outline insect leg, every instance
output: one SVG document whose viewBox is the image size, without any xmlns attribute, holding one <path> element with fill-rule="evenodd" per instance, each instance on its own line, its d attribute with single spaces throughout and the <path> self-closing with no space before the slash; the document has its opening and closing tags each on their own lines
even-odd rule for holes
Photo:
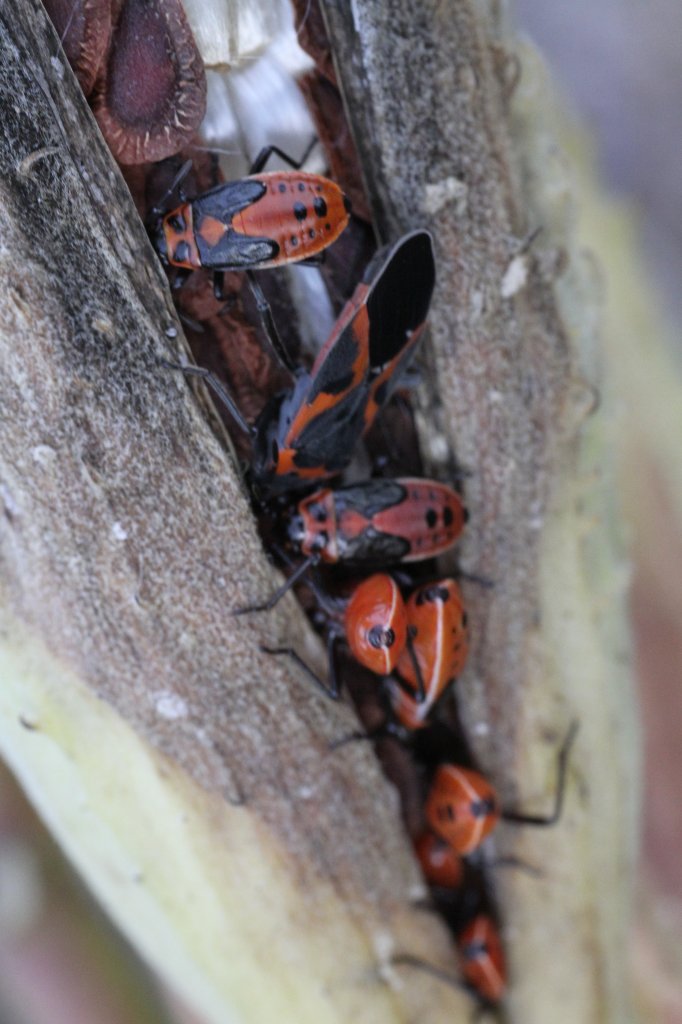
<svg viewBox="0 0 682 1024">
<path fill-rule="evenodd" d="M 265 602 L 236 609 L 231 614 L 235 616 L 240 616 L 246 613 L 271 610 L 279 601 L 305 574 L 311 567 L 316 565 L 319 560 L 319 556 L 315 554 L 306 558 L 284 582 Z"/>
<path fill-rule="evenodd" d="M 560 819 L 563 807 L 567 769 L 570 750 L 578 730 L 578 721 L 572 721 L 567 734 L 559 750 L 557 757 L 558 772 L 555 799 L 555 805 L 552 813 L 546 816 L 525 814 L 520 812 L 506 810 L 502 812 L 501 816 L 504 820 L 514 823 L 542 827 L 553 826 Z"/>
<path fill-rule="evenodd" d="M 252 270 L 246 272 L 250 287 L 255 300 L 262 325 L 271 347 L 280 363 L 291 373 L 295 372 L 296 367 L 281 339 L 275 323 L 271 308 Z"/>
<path fill-rule="evenodd" d="M 288 647 L 271 648 L 260 644 L 260 649 L 264 652 L 274 656 L 289 655 L 306 673 L 326 696 L 334 701 L 338 701 L 340 697 L 340 689 L 334 663 L 334 647 L 336 639 L 336 635 L 330 632 L 327 642 L 328 660 L 330 673 L 329 678 L 329 684 L 325 684 L 320 678 L 298 653 L 295 649 Z"/>
<path fill-rule="evenodd" d="M 178 364 L 163 359 L 159 361 L 165 368 L 179 371 L 188 376 L 194 376 L 203 380 L 214 392 L 225 406 L 239 428 L 249 436 L 253 437 L 256 429 L 247 423 L 233 399 L 220 380 L 208 370 L 198 366 Z"/>
<path fill-rule="evenodd" d="M 278 147 L 274 145 L 269 145 L 262 148 L 256 157 L 249 171 L 250 175 L 256 174 L 263 170 L 268 161 L 273 154 L 276 154 L 290 166 L 295 169 L 300 169 L 305 163 L 313 149 L 317 141 L 317 137 L 314 136 L 299 161 L 297 161 Z"/>
</svg>

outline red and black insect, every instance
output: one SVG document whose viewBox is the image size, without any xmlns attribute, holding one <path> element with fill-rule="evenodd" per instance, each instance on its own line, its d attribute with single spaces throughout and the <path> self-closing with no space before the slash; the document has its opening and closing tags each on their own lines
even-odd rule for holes
<svg viewBox="0 0 682 1024">
<path fill-rule="evenodd" d="M 343 631 L 350 650 L 356 660 L 377 675 L 389 675 L 395 668 L 407 642 L 407 620 L 405 603 L 395 580 L 387 574 L 381 573 L 372 576 L 356 586 L 345 608 L 343 619 Z"/>
<path fill-rule="evenodd" d="M 415 852 L 425 879 L 429 885 L 446 890 L 459 890 L 464 878 L 464 861 L 451 845 L 429 830 L 424 830 L 418 837 L 414 844 Z"/>
<path fill-rule="evenodd" d="M 262 150 L 246 178 L 220 184 L 192 200 L 184 201 L 170 212 L 155 220 L 151 230 L 153 244 L 164 263 L 188 270 L 203 268 L 220 272 L 231 270 L 263 269 L 314 258 L 335 241 L 348 224 L 350 207 L 348 199 L 334 182 L 326 178 L 298 170 L 260 173 L 273 152 L 297 169 L 302 164 L 293 160 L 276 147 L 270 146 Z M 172 191 L 178 186 L 177 178 Z"/>
<path fill-rule="evenodd" d="M 425 812 L 428 826 L 460 855 L 471 854 L 486 839 L 501 818 L 509 822 L 532 826 L 552 826 L 559 820 L 562 811 L 569 751 L 577 731 L 577 723 L 573 722 L 558 753 L 558 774 L 554 808 L 551 814 L 543 816 L 502 809 L 495 790 L 485 777 L 478 772 L 452 764 L 441 764 L 436 771 L 427 798 Z"/>
<path fill-rule="evenodd" d="M 287 540 L 297 546 L 305 557 L 288 579 L 264 602 L 239 609 L 235 614 L 272 609 L 287 591 L 313 567 L 323 563 L 368 568 L 430 559 L 451 547 L 460 536 L 468 517 L 460 495 L 450 487 L 433 480 L 418 478 L 387 479 L 378 478 L 345 487 L 322 489 L 301 500 L 286 524 Z M 455 626 L 457 600 L 461 606 L 461 595 L 456 584 L 443 581 L 447 592 L 424 592 L 414 610 L 414 631 L 421 629 L 424 645 L 428 643 L 428 618 L 434 618 L 431 631 L 439 630 L 438 616 L 430 616 L 428 609 L 421 609 L 423 604 L 444 605 L 449 602 L 447 629 Z M 291 566 L 290 558 L 280 551 L 281 556 Z M 324 607 L 324 598 L 318 590 L 318 599 Z"/>
<path fill-rule="evenodd" d="M 335 700 L 339 698 L 341 687 L 336 668 L 336 649 L 339 642 L 344 639 L 357 662 L 375 674 L 384 676 L 393 671 L 408 641 L 407 621 L 405 603 L 397 583 L 389 574 L 377 573 L 357 584 L 346 601 L 330 599 L 313 582 L 309 581 L 321 606 L 327 614 L 328 684 L 324 683 L 300 657 L 293 648 L 264 648 L 268 653 L 293 657 L 324 693 Z"/>
<path fill-rule="evenodd" d="M 418 478 L 378 479 L 344 487 L 317 491 L 300 502 L 288 525 L 288 538 L 298 545 L 303 555 L 327 563 L 343 562 L 347 564 L 382 565 L 422 560 L 436 556 L 451 547 L 460 536 L 467 520 L 467 513 L 459 494 L 451 488 L 434 480 Z"/>
<path fill-rule="evenodd" d="M 505 958 L 501 940 L 497 926 L 489 914 L 479 913 L 470 922 L 457 936 L 457 945 L 461 971 L 465 980 L 484 1003 L 496 1004 L 503 998 L 507 982 Z"/>
<path fill-rule="evenodd" d="M 293 388 L 270 399 L 251 428 L 220 381 L 206 370 L 191 366 L 175 367 L 205 380 L 220 397 L 239 427 L 252 436 L 253 452 L 251 472 L 254 483 L 263 491 L 272 494 L 308 486 L 314 481 L 334 475 L 347 467 L 357 442 L 395 390 L 422 334 L 435 279 L 435 270 L 431 237 L 427 231 L 414 231 L 378 253 L 367 268 L 363 280 L 343 310 L 310 372 L 297 369 Z"/>
<path fill-rule="evenodd" d="M 371 733 L 353 734 L 342 741 L 377 738 L 382 735 L 395 734 L 401 737 L 425 725 L 427 716 L 436 702 L 463 667 L 468 647 L 465 615 L 460 591 L 453 580 L 446 579 L 420 587 L 406 604 L 395 580 L 387 573 L 376 573 L 355 586 L 349 598 L 340 605 L 329 599 L 313 581 L 309 581 L 327 618 L 329 681 L 326 685 L 306 666 L 291 648 L 268 649 L 270 653 L 292 655 L 315 680 L 319 687 L 335 700 L 341 692 L 334 659 L 337 642 L 344 639 L 357 662 L 386 680 L 397 723 L 391 717 L 385 725 Z"/>
<path fill-rule="evenodd" d="M 394 392 L 423 332 L 435 279 L 435 271 L 431 235 L 423 230 L 403 236 L 393 247 L 381 250 L 369 264 L 363 279 L 341 313 L 332 332 L 309 373 L 299 371 L 293 391 L 277 396 L 266 406 L 256 424 L 253 471 L 255 481 L 273 491 L 291 490 L 339 473 L 348 463 L 359 439 Z"/>
<path fill-rule="evenodd" d="M 462 977 L 461 979 L 416 957 L 406 954 L 395 957 L 393 962 L 417 968 L 454 987 L 465 988 L 475 995 L 481 1006 L 494 1006 L 504 997 L 506 986 L 506 971 L 504 953 L 490 898 L 489 885 L 485 874 L 457 854 L 451 845 L 428 830 L 422 833 L 415 842 L 415 850 L 436 907 L 444 918 L 455 939 Z"/>
<path fill-rule="evenodd" d="M 409 732 L 422 728 L 435 704 L 463 670 L 468 653 L 467 617 L 460 588 L 453 579 L 444 579 L 418 587 L 407 601 L 406 609 L 411 648 L 403 650 L 396 667 L 396 676 L 388 681 L 388 688 L 393 714 L 402 728 Z"/>
<path fill-rule="evenodd" d="M 385 672 L 385 689 L 390 707 L 390 712 L 384 725 L 367 734 L 353 734 L 353 738 L 378 738 L 385 735 L 392 735 L 406 741 L 412 734 L 426 726 L 435 705 L 462 672 L 468 652 L 467 618 L 460 589 L 453 579 L 444 579 L 418 587 L 405 603 L 406 639 L 401 649 L 394 650 L 390 670 Z M 360 623 L 348 622 L 346 626 L 348 638 Z"/>
<path fill-rule="evenodd" d="M 397 955 L 392 959 L 393 964 L 412 967 L 425 972 L 440 981 L 453 987 L 465 989 L 474 995 L 482 1008 L 495 1006 L 500 1003 L 506 993 L 507 979 L 505 956 L 498 928 L 492 916 L 487 911 L 478 911 L 466 924 L 455 931 L 455 938 L 462 980 L 439 968 L 433 966 L 417 957 L 407 954 Z"/>
<path fill-rule="evenodd" d="M 425 813 L 430 828 L 450 845 L 457 854 L 466 855 L 476 850 L 492 831 L 500 819 L 501 811 L 495 790 L 485 777 L 476 771 L 451 764 L 444 764 L 439 767 L 434 777 L 427 799 Z"/>
<path fill-rule="evenodd" d="M 472 863 L 456 852 L 452 845 L 426 828 L 418 837 L 413 846 L 426 882 L 438 891 L 438 901 L 445 906 L 451 898 L 458 896 L 472 868 Z M 484 863 L 486 869 L 516 868 L 533 877 L 541 877 L 542 872 L 535 867 L 514 856 L 505 856 Z M 482 863 L 478 862 L 478 876 Z"/>
</svg>

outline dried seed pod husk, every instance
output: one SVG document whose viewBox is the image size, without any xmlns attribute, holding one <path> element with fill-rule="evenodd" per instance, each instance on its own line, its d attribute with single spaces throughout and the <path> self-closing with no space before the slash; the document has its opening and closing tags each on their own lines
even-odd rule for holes
<svg viewBox="0 0 682 1024">
<path fill-rule="evenodd" d="M 107 60 L 97 83 L 93 109 L 101 130 L 115 158 L 122 164 L 134 164 L 160 160 L 177 152 L 191 139 L 204 116 L 206 105 L 206 83 L 203 63 L 179 0 L 156 0 L 152 4 L 137 0 L 125 0 L 114 30 Z"/>
<path fill-rule="evenodd" d="M 112 29 L 111 6 L 110 0 L 45 0 L 45 8 L 59 37 L 70 64 L 85 95 L 89 95 L 93 88 L 98 72 L 107 52 Z"/>
</svg>

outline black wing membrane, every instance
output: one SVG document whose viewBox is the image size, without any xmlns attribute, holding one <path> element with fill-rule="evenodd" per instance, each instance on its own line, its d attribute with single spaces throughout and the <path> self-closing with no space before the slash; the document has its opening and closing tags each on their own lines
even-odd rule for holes
<svg viewBox="0 0 682 1024">
<path fill-rule="evenodd" d="M 296 444 L 298 450 L 294 460 L 297 466 L 303 467 L 319 465 L 325 469 L 327 476 L 344 468 L 350 460 L 363 429 L 367 389 L 363 387 L 347 394 L 324 414 L 324 418 L 318 417 L 309 422 L 298 437 Z"/>
<path fill-rule="evenodd" d="M 203 240 L 201 234 L 195 232 L 195 237 L 202 267 L 214 270 L 234 270 L 247 269 L 276 258 L 281 248 L 274 240 L 263 237 L 248 237 L 228 228 L 216 245 L 210 245 Z"/>
<path fill-rule="evenodd" d="M 363 278 L 364 290 L 347 304 L 310 374 L 300 374 L 294 388 L 265 409 L 257 421 L 253 473 L 262 485 L 273 491 L 305 486 L 310 478 L 296 479 L 293 473 L 276 478 L 277 448 L 292 448 L 294 466 L 300 469 L 318 469 L 321 477 L 340 472 L 349 462 L 359 439 L 379 409 L 399 383 L 400 375 L 411 359 L 427 315 L 436 276 L 431 235 L 422 229 L 403 236 L 397 243 L 380 251 L 370 263 Z M 366 310 L 367 321 L 359 315 Z"/>
<path fill-rule="evenodd" d="M 367 302 L 370 324 L 369 359 L 371 368 L 381 368 L 399 356 L 413 334 L 426 320 L 435 282 L 435 265 L 431 234 L 422 230 L 403 236 L 387 253 L 383 249 L 369 266 L 365 276 L 366 281 L 371 280 L 372 273 L 376 274 L 376 262 L 383 263 L 383 268 L 373 282 Z"/>
<path fill-rule="evenodd" d="M 306 402 L 309 406 L 322 394 L 336 397 L 341 396 L 355 386 L 361 386 L 366 379 L 368 366 L 362 352 L 363 343 L 353 329 L 355 319 L 350 319 L 329 350 L 319 367 L 310 379 L 310 387 L 306 397 Z M 364 364 L 364 373 L 360 364 Z"/>
<path fill-rule="evenodd" d="M 375 515 L 399 504 L 407 499 L 407 491 L 405 487 L 399 480 L 386 478 L 378 478 L 373 480 L 338 488 L 335 493 L 335 502 L 338 516 L 349 510 L 355 512 L 368 519 L 372 519 Z"/>
<path fill-rule="evenodd" d="M 217 219 L 228 225 L 235 214 L 256 202 L 264 195 L 267 190 L 265 184 L 257 179 L 245 178 L 239 180 L 223 183 L 202 194 L 192 202 L 193 214 L 195 223 L 205 216 L 209 216 Z"/>
</svg>

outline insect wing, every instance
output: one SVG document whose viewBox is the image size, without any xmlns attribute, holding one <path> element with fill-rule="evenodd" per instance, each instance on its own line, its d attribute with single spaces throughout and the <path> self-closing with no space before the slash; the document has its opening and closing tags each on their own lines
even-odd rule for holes
<svg viewBox="0 0 682 1024">
<path fill-rule="evenodd" d="M 301 374 L 292 393 L 280 400 L 276 427 L 261 415 L 259 433 L 268 437 L 258 441 L 259 454 L 253 472 L 270 490 L 277 491 L 303 486 L 312 479 L 328 477 L 342 470 L 349 462 L 358 439 L 392 390 L 389 376 L 404 364 L 406 346 L 413 346 L 417 330 L 425 318 L 433 286 L 434 272 L 431 237 L 427 232 L 419 231 L 405 236 L 392 247 L 381 251 L 369 265 L 364 279 L 342 311 L 309 374 Z M 415 262 L 417 297 L 404 297 L 400 292 L 411 287 L 407 267 Z M 373 411 L 368 421 L 368 404 Z"/>
<path fill-rule="evenodd" d="M 419 231 L 405 236 L 391 248 L 381 250 L 367 268 L 364 278 L 343 310 L 330 336 L 319 354 L 311 371 L 311 388 L 299 413 L 293 420 L 282 447 L 311 447 L 333 431 L 340 447 L 348 443 L 350 449 L 338 453 L 333 463 L 346 465 L 357 438 L 372 420 L 395 386 L 390 379 L 398 366 L 404 367 L 407 356 L 406 347 L 411 351 L 426 317 L 435 279 L 435 271 L 431 238 L 429 232 Z M 369 405 L 373 410 L 368 418 Z"/>
<path fill-rule="evenodd" d="M 468 641 L 466 619 L 461 591 L 454 579 L 445 579 L 438 582 L 426 584 L 413 593 L 407 603 L 408 624 L 412 630 L 412 653 L 417 663 L 425 689 L 425 699 L 420 703 L 416 698 L 418 684 L 414 662 L 408 650 L 403 651 L 397 666 L 402 685 L 394 681 L 390 685 L 390 696 L 394 713 L 405 729 L 414 730 L 423 726 L 432 709 L 448 687 L 462 671 L 468 652 Z"/>
<path fill-rule="evenodd" d="M 243 210 L 260 200 L 266 193 L 266 185 L 257 178 L 247 178 L 222 184 L 199 197 L 192 203 L 195 239 L 202 266 L 211 269 L 227 270 L 269 265 L 278 255 L 279 247 L 276 241 L 266 236 L 244 235 L 234 230 L 233 218 Z"/>
<path fill-rule="evenodd" d="M 377 521 L 385 511 L 401 504 L 407 496 L 407 491 L 400 480 L 379 479 L 338 489 L 334 492 L 336 519 L 336 537 L 339 558 L 350 564 L 389 564 L 403 560 L 410 552 L 410 544 L 401 534 L 377 528 Z"/>
<path fill-rule="evenodd" d="M 365 430 L 370 427 L 379 410 L 389 399 L 400 383 L 402 375 L 414 356 L 417 343 L 423 332 L 435 282 L 435 265 L 431 235 L 425 231 L 417 231 L 403 237 L 390 252 L 382 271 L 374 282 L 367 303 L 369 334 L 370 386 L 365 416 Z"/>
<path fill-rule="evenodd" d="M 368 391 L 369 362 L 367 346 L 362 336 L 363 306 L 365 288 L 359 297 L 357 292 L 344 309 L 330 337 L 321 351 L 310 373 L 299 375 L 294 389 L 281 403 L 276 427 L 270 431 L 271 437 L 268 454 L 271 477 L 269 485 L 276 490 L 305 485 L 310 479 L 324 478 L 342 470 L 348 463 L 362 430 Z"/>
</svg>

